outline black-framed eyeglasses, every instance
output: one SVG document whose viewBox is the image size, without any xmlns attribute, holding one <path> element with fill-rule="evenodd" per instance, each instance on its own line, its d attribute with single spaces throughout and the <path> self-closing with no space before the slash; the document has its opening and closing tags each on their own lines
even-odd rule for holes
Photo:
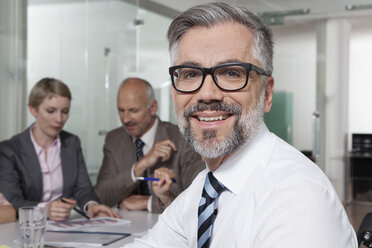
<svg viewBox="0 0 372 248">
<path fill-rule="evenodd" d="M 169 68 L 169 72 L 173 86 L 178 92 L 187 93 L 191 93 L 199 90 L 202 86 L 207 75 L 211 75 L 215 83 L 221 90 L 228 91 L 238 91 L 242 89 L 247 86 L 249 75 L 251 70 L 263 75 L 269 76 L 264 70 L 250 63 L 232 62 L 234 63 L 229 63 L 223 64 L 208 68 L 190 65 L 183 65 L 173 66 Z"/>
</svg>

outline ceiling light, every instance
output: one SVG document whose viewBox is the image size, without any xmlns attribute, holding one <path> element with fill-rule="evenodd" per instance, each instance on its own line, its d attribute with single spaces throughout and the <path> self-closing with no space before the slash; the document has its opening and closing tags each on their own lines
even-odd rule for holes
<svg viewBox="0 0 372 248">
<path fill-rule="evenodd" d="M 308 8 L 304 8 L 306 9 L 289 10 L 281 11 L 274 11 L 258 13 L 259 17 L 260 16 L 264 23 L 268 24 L 269 25 L 277 25 L 284 24 L 284 18 L 287 16 L 301 15 L 305 15 L 310 13 L 310 9 Z"/>
<path fill-rule="evenodd" d="M 372 9 L 372 4 L 360 5 L 355 5 L 349 4 L 351 5 L 346 5 L 345 8 L 347 11 L 362 10 L 368 9 Z"/>
</svg>

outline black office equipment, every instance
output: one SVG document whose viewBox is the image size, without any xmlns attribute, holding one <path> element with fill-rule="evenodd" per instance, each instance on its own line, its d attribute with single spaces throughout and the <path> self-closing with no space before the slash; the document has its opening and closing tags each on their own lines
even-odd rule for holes
<svg viewBox="0 0 372 248">
<path fill-rule="evenodd" d="M 368 213 L 364 218 L 361 224 L 357 234 L 359 248 L 367 247 L 372 248 L 372 213 Z"/>
<path fill-rule="evenodd" d="M 372 201 L 372 134 L 362 133 L 353 133 L 352 136 L 352 151 L 349 153 L 347 158 L 349 167 L 349 177 L 348 179 L 351 184 L 351 200 L 362 201 Z"/>
<path fill-rule="evenodd" d="M 355 133 L 353 134 L 352 135 L 352 153 L 357 154 L 372 154 L 372 134 L 367 134 Z"/>
</svg>

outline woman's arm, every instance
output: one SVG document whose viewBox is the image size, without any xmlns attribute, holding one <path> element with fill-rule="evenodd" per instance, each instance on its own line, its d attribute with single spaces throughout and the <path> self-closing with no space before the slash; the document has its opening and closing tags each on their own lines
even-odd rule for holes
<svg viewBox="0 0 372 248">
<path fill-rule="evenodd" d="M 1 223 L 14 222 L 16 219 L 16 212 L 13 206 L 9 205 L 0 205 L 0 225 Z"/>
</svg>

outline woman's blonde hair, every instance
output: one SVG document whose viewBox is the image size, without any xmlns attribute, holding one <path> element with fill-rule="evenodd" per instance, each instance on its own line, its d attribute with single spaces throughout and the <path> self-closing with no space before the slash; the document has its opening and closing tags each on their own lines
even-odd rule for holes
<svg viewBox="0 0 372 248">
<path fill-rule="evenodd" d="M 71 99 L 71 93 L 67 85 L 65 84 L 61 81 L 57 79 L 51 78 L 43 78 L 35 84 L 31 90 L 29 97 L 28 105 L 29 105 L 34 108 L 35 108 L 36 110 L 46 97 L 50 98 L 56 95 L 68 98 L 70 101 Z"/>
</svg>

